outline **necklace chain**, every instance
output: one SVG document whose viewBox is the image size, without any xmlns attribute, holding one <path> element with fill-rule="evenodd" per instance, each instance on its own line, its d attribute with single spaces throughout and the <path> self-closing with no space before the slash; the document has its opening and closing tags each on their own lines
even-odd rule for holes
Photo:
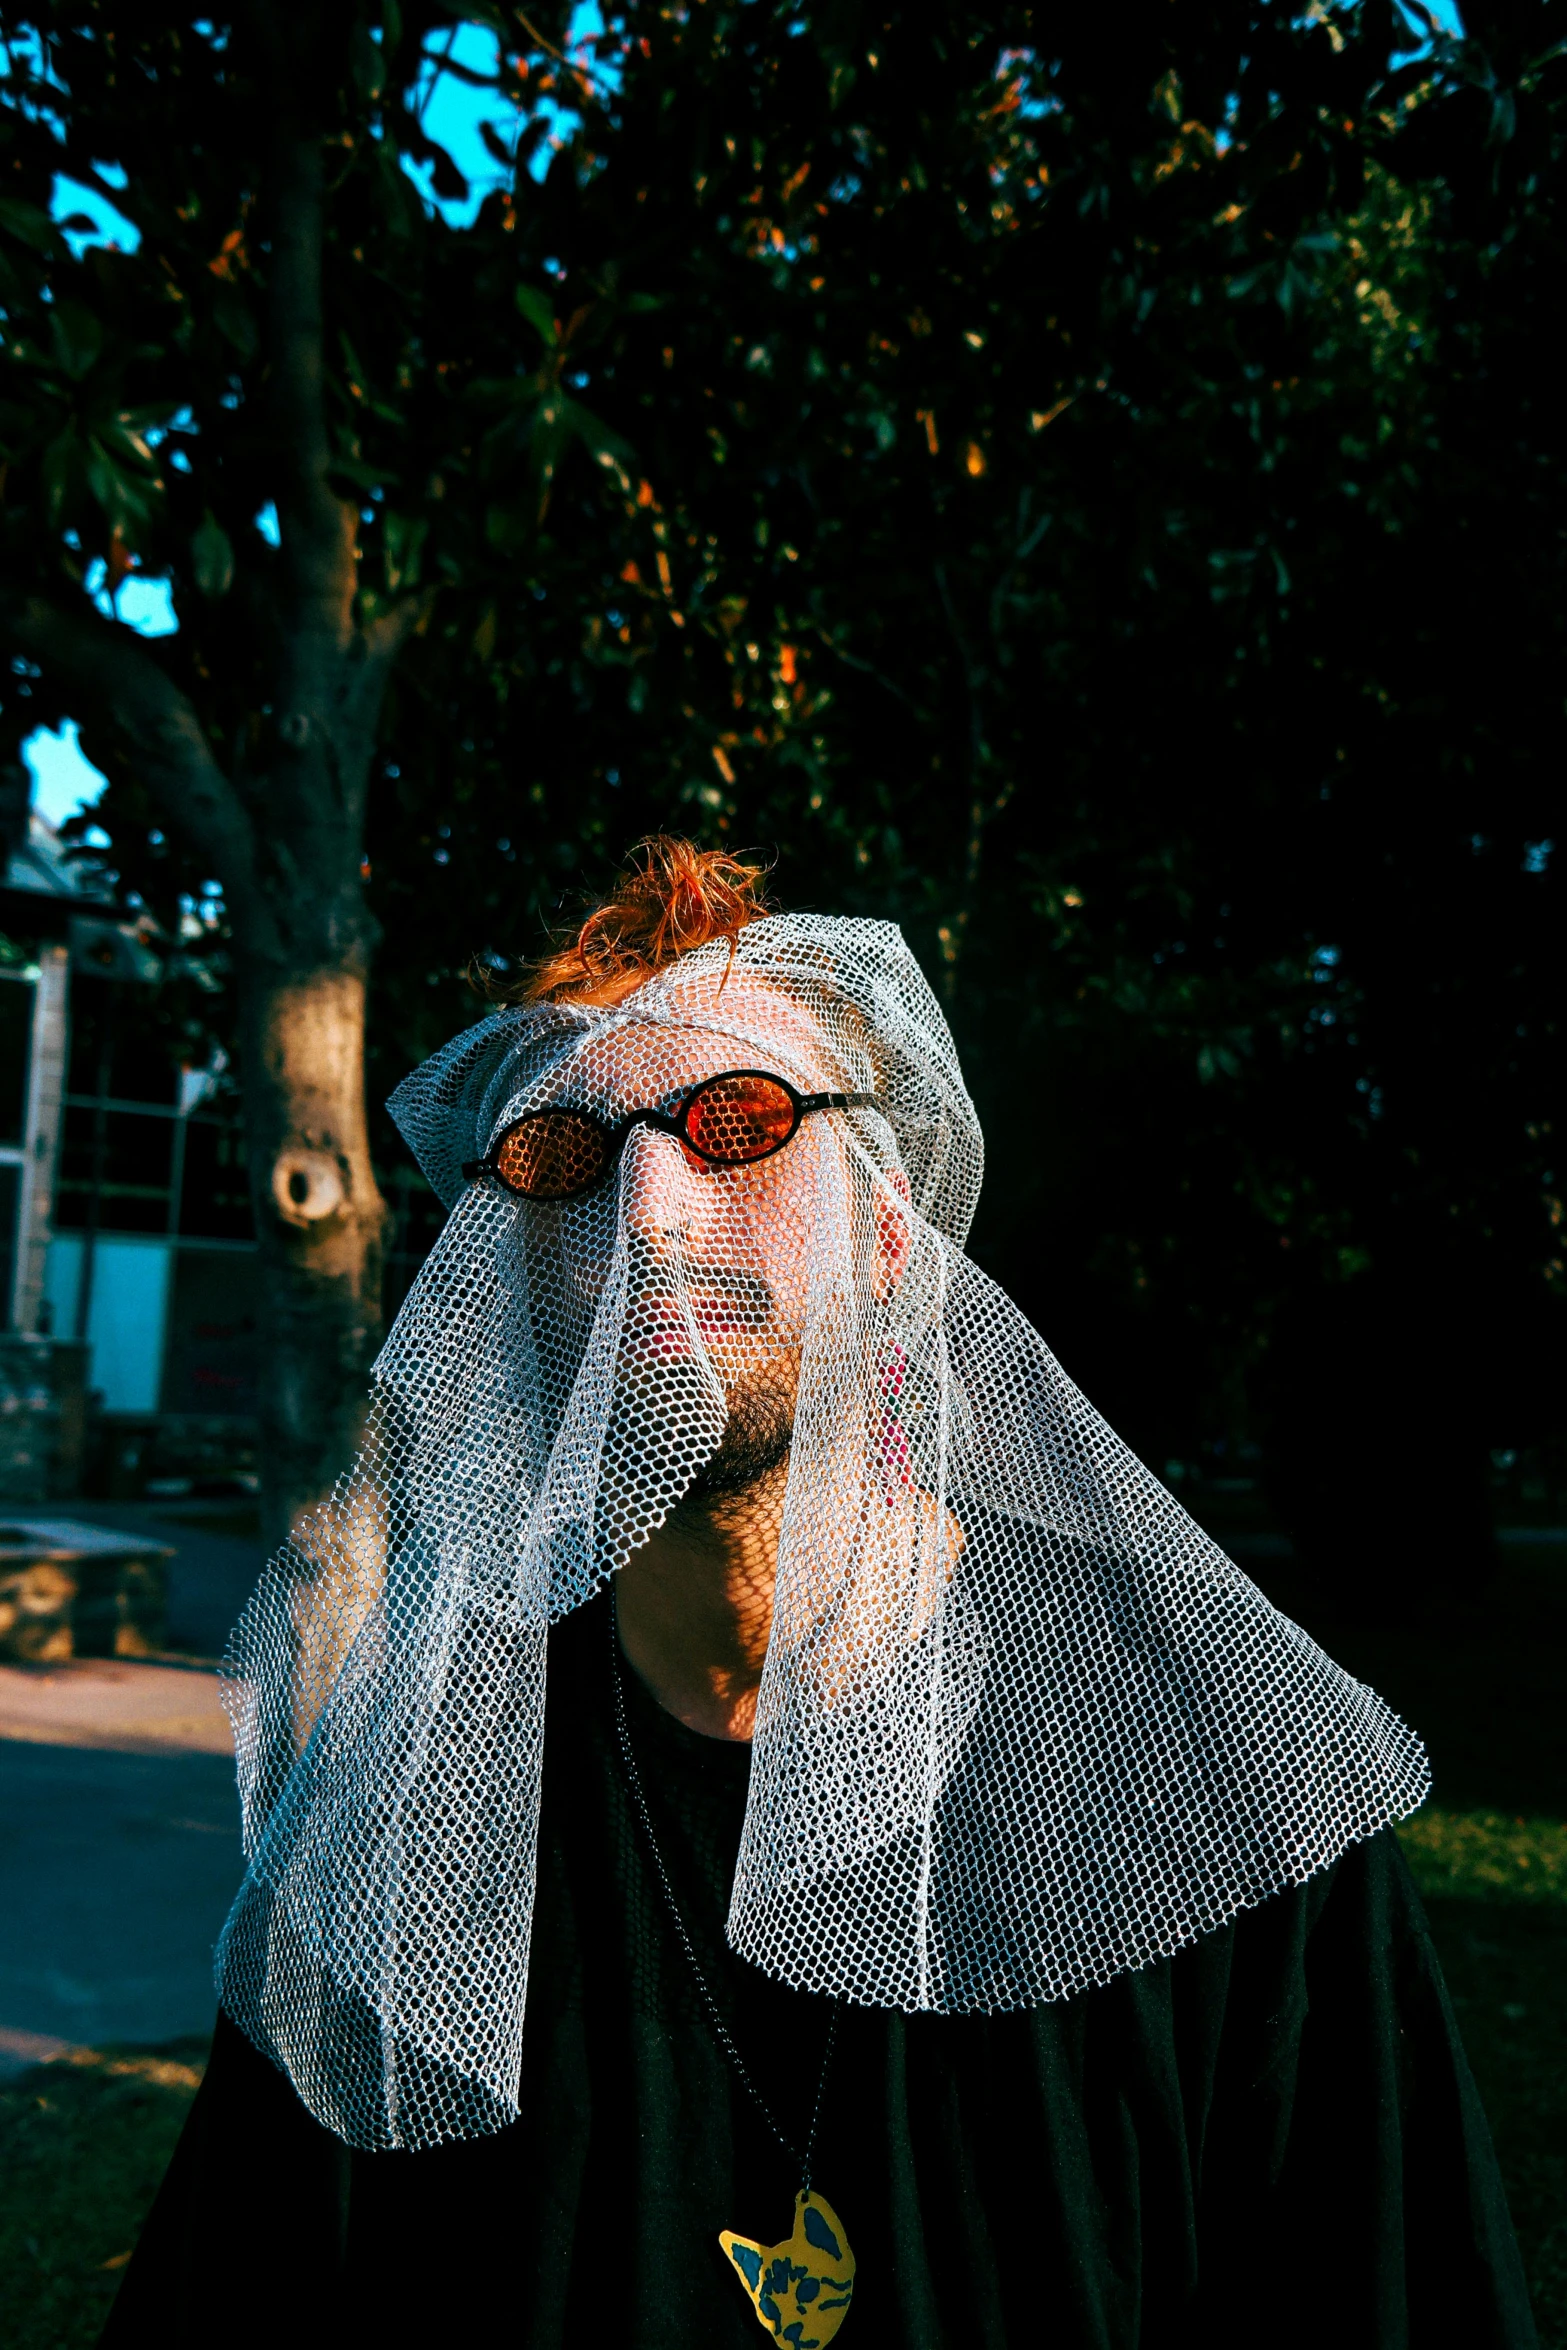
<svg viewBox="0 0 1567 2350">
<path fill-rule="evenodd" d="M 611 1588 L 609 1615 L 613 1690 L 617 1733 L 628 1784 L 674 1929 L 691 1970 L 715 2036 L 740 2083 L 769 2130 L 801 2172 L 803 2190 L 808 2192 L 818 2126 L 837 2031 L 838 2007 L 832 2004 L 826 2045 L 803 2156 L 778 2123 L 749 2074 L 699 1962 L 674 1893 L 655 1834 L 631 1740 L 625 1703 L 616 1596 Z"/>
</svg>

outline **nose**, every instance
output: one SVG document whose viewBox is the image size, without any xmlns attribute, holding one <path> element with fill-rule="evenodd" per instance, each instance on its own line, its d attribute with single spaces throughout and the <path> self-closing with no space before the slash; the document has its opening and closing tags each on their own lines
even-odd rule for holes
<svg viewBox="0 0 1567 2350">
<path fill-rule="evenodd" d="M 692 1173 L 685 1153 L 676 1138 L 641 1126 L 634 1128 L 625 1145 L 621 1166 L 622 1211 L 627 1229 L 651 1249 L 659 1251 L 672 1239 L 684 1238 L 690 1231 L 694 1204 L 691 1195 Z"/>
</svg>

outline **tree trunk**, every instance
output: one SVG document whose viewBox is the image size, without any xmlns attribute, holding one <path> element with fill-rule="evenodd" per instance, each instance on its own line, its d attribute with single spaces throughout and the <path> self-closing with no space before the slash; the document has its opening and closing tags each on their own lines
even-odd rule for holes
<svg viewBox="0 0 1567 2350">
<path fill-rule="evenodd" d="M 281 532 L 273 652 L 257 737 L 268 746 L 261 768 L 220 769 L 209 730 L 163 664 L 121 623 L 0 585 L 0 620 L 23 653 L 116 728 L 143 784 L 221 882 L 233 931 L 247 1147 L 262 1274 L 262 1455 L 265 1533 L 276 1543 L 329 1494 L 357 1451 L 371 1364 L 379 1341 L 384 1210 L 370 1161 L 364 1093 L 366 992 L 376 928 L 364 902 L 361 862 L 376 727 L 388 673 L 429 599 L 412 593 L 381 609 L 358 594 L 356 501 L 334 485 L 334 451 L 326 413 L 322 269 L 325 191 L 322 130 L 293 119 L 286 102 L 302 68 L 278 33 L 279 106 L 265 189 L 269 289 L 268 454 Z"/>
<path fill-rule="evenodd" d="M 262 1274 L 261 1420 L 264 1530 L 270 1545 L 281 1540 L 327 1495 L 358 1449 L 370 1369 L 380 1339 L 384 1208 L 371 1165 L 363 1077 L 367 971 L 326 960 L 290 970 L 259 964 L 242 976 L 243 1078 L 247 1147 Z"/>
<path fill-rule="evenodd" d="M 254 820 L 248 896 L 234 913 L 248 1157 L 263 1276 L 262 1448 L 265 1532 L 280 1540 L 328 1495 L 358 1449 L 370 1364 L 380 1339 L 384 1210 L 370 1161 L 363 1085 L 366 996 L 375 927 L 364 901 L 361 862 L 375 727 L 389 667 L 413 617 L 413 606 L 373 621 L 358 604 L 356 505 L 336 489 L 325 402 L 324 157 L 321 136 L 293 120 L 280 109 L 263 208 L 270 235 L 269 406 L 275 457 L 282 579 L 270 753 L 265 776 L 242 786 Z"/>
</svg>

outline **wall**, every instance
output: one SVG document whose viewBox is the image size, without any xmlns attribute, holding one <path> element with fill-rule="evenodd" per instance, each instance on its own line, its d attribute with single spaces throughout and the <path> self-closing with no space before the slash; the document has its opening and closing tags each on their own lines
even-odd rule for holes
<svg viewBox="0 0 1567 2350">
<path fill-rule="evenodd" d="M 101 1393 L 104 1410 L 114 1413 L 152 1414 L 159 1406 L 171 1278 L 172 1247 L 160 1237 L 101 1233 L 96 1237 L 86 1338 L 90 1349 L 89 1386 Z M 68 1338 L 75 1334 L 85 1243 L 81 1233 L 65 1232 L 51 1238 L 45 1276 L 45 1296 L 53 1331 Z"/>
</svg>

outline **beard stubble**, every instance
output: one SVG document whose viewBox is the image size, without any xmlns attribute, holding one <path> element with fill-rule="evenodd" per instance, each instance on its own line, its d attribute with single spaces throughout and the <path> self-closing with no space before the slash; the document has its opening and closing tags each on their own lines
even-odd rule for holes
<svg viewBox="0 0 1567 2350">
<path fill-rule="evenodd" d="M 725 1432 L 715 1453 L 697 1473 L 683 1498 L 685 1504 L 745 1493 L 777 1469 L 788 1456 L 793 1436 L 795 1404 L 795 1380 L 780 1364 L 776 1371 L 730 1392 Z"/>
</svg>

